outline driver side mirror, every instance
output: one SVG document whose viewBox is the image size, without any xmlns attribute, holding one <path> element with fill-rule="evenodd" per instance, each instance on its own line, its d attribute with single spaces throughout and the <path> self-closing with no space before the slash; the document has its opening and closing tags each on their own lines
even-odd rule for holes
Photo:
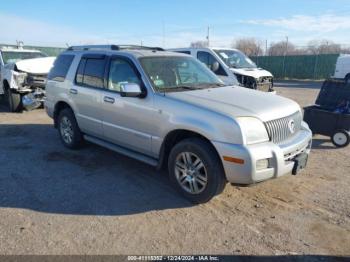
<svg viewBox="0 0 350 262">
<path fill-rule="evenodd" d="M 215 61 L 212 65 L 211 69 L 213 72 L 217 72 L 218 71 L 220 66 L 219 62 Z"/>
<path fill-rule="evenodd" d="M 140 86 L 138 84 L 134 83 L 124 83 L 120 85 L 120 95 L 123 97 L 139 97 L 142 95 L 142 91 Z"/>
</svg>

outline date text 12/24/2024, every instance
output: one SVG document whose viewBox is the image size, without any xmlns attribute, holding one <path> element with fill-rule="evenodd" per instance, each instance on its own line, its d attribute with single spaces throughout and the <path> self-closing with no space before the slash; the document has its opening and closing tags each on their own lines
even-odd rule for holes
<svg viewBox="0 0 350 262">
<path fill-rule="evenodd" d="M 220 261 L 219 257 L 218 256 L 204 255 L 200 255 L 196 256 L 129 256 L 127 257 L 128 261 Z"/>
</svg>

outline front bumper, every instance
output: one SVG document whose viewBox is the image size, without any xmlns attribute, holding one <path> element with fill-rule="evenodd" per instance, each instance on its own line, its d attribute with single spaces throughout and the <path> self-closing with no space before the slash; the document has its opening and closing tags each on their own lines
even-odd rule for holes
<svg viewBox="0 0 350 262">
<path fill-rule="evenodd" d="M 278 177 L 292 173 L 295 163 L 295 158 L 304 153 L 309 154 L 311 149 L 312 139 L 312 133 L 307 125 L 303 124 L 303 128 L 293 137 L 283 143 L 278 145 L 271 142 L 267 142 L 253 145 L 239 145 L 216 142 L 213 142 L 222 160 L 223 165 L 227 180 L 231 183 L 238 184 L 251 184 Z M 269 163 L 268 168 L 257 170 L 257 160 L 268 159 Z M 223 160 L 223 156 L 228 156 L 244 160 L 244 163 L 234 163 Z"/>
</svg>

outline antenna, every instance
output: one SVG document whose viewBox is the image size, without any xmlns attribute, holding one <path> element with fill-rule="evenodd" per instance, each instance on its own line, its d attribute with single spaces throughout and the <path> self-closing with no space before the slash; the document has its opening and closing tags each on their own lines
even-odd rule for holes
<svg viewBox="0 0 350 262">
<path fill-rule="evenodd" d="M 207 44 L 209 48 L 210 44 L 210 28 L 208 25 L 207 30 L 207 35 L 206 40 L 207 38 Z"/>
</svg>

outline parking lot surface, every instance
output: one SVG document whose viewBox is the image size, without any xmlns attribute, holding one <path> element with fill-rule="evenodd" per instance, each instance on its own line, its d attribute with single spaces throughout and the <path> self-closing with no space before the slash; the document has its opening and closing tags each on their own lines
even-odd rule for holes
<svg viewBox="0 0 350 262">
<path fill-rule="evenodd" d="M 350 255 L 350 148 L 336 149 L 326 137 L 316 136 L 307 169 L 297 176 L 289 175 L 250 187 L 239 187 L 227 185 L 224 193 L 206 204 L 195 206 L 179 196 L 168 183 L 167 175 L 137 161 L 91 144 L 78 151 L 70 151 L 61 145 L 57 132 L 43 109 L 18 114 L 6 113 L 3 104 L 0 108 L 0 254 L 209 254 L 257 254 L 261 255 L 306 254 Z M 312 104 L 316 99 L 320 83 L 281 82 L 276 84 L 278 94 L 294 99 L 302 106 Z"/>
</svg>

